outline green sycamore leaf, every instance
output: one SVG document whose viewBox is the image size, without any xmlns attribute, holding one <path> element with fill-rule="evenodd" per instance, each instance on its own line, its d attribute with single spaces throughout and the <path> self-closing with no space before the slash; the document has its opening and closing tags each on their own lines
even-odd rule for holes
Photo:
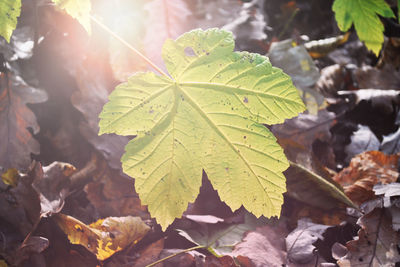
<svg viewBox="0 0 400 267">
<path fill-rule="evenodd" d="M 400 24 L 400 0 L 397 1 L 398 16 L 398 21 Z"/>
<path fill-rule="evenodd" d="M 16 27 L 17 23 L 17 19 L 20 15 L 21 9 L 21 0 L 3 0 L 1 1 L 0 2 L 0 35 L 4 37 L 8 43 L 9 41 L 10 43 L 10 39 L 13 32 Z"/>
<path fill-rule="evenodd" d="M 335 13 L 335 18 L 341 31 L 348 31 L 353 23 L 354 23 L 357 34 L 360 40 L 363 41 L 368 49 L 373 51 L 377 55 L 379 55 L 384 39 L 383 33 L 384 27 L 378 16 L 386 17 L 390 18 L 395 16 L 389 5 L 383 0 L 335 0 L 332 8 Z"/>
<path fill-rule="evenodd" d="M 185 211 L 189 202 L 193 202 L 196 198 L 201 184 L 202 170 L 206 172 L 213 186 L 218 192 L 221 199 L 235 211 L 242 205 L 256 216 L 279 216 L 283 198 L 282 194 L 286 191 L 285 178 L 282 172 L 290 166 L 281 147 L 277 144 L 275 136 L 262 124 L 282 123 L 284 119 L 294 117 L 305 108 L 290 78 L 279 69 L 271 66 L 267 57 L 247 52 L 233 52 L 234 42 L 232 33 L 217 29 L 206 30 L 195 30 L 181 36 L 176 41 L 167 40 L 164 45 L 162 54 L 168 71 L 172 77 L 162 77 L 150 72 L 133 75 L 127 82 L 119 85 L 111 94 L 100 116 L 100 133 L 114 133 L 122 135 L 138 135 L 126 147 L 126 152 L 121 159 L 124 172 L 135 178 L 135 187 L 143 204 L 147 205 L 150 213 L 164 229 Z"/>
<path fill-rule="evenodd" d="M 91 33 L 90 14 L 91 8 L 91 4 L 90 0 L 52 0 L 58 7 L 65 10 L 65 12 L 78 21 L 85 29 L 90 35 Z"/>
</svg>

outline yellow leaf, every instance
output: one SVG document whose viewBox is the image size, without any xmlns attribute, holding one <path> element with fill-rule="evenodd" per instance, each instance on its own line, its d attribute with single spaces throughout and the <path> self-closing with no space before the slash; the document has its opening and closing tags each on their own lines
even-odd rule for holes
<svg viewBox="0 0 400 267">
<path fill-rule="evenodd" d="M 69 240 L 72 244 L 78 244 L 83 246 L 91 252 L 96 255 L 97 259 L 104 260 L 110 257 L 115 253 L 125 248 L 132 243 L 136 244 L 140 240 L 146 235 L 150 228 L 138 217 L 129 216 L 125 217 L 109 217 L 105 219 L 101 219 L 89 225 L 89 226 L 78 220 L 70 216 L 61 214 L 57 214 L 54 218 L 59 226 L 67 236 Z"/>
<path fill-rule="evenodd" d="M 11 168 L 9 169 L 1 175 L 2 180 L 4 183 L 13 187 L 16 187 L 18 183 L 19 175 L 17 169 L 13 168 Z"/>
</svg>

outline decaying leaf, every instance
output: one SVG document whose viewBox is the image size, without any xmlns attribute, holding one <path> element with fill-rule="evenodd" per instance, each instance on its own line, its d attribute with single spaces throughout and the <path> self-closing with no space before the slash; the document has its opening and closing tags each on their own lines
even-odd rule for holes
<svg viewBox="0 0 400 267">
<path fill-rule="evenodd" d="M 382 266 L 388 267 L 395 266 L 395 263 L 400 261 L 400 255 L 397 246 L 400 240 L 398 232 L 394 231 L 391 225 L 392 222 L 387 209 L 376 208 L 371 212 L 362 216 L 357 223 L 362 227 L 358 233 L 358 239 L 347 242 L 346 246 L 348 251 L 346 255 L 338 260 L 338 265 L 342 267 L 353 266 L 371 266 L 375 267 Z"/>
<path fill-rule="evenodd" d="M 330 226 L 318 224 L 315 224 L 310 221 L 306 219 L 302 219 L 298 221 L 298 227 L 289 234 L 286 238 L 286 244 L 287 256 L 290 262 L 300 264 L 315 263 L 317 256 L 314 251 L 316 247 L 312 244 L 319 239 L 323 239 L 322 235 Z"/>
<path fill-rule="evenodd" d="M 100 157 L 95 157 L 95 171 L 92 175 L 93 180 L 85 186 L 84 191 L 86 192 L 86 196 L 91 203 L 98 211 L 101 217 L 116 216 L 126 216 L 130 215 L 134 216 L 138 216 L 144 219 L 149 219 L 150 217 L 147 211 L 146 207 L 142 206 L 139 198 L 137 194 L 134 190 L 134 182 L 133 180 L 121 175 L 120 171 L 111 169 L 108 162 Z"/>
<path fill-rule="evenodd" d="M 75 108 L 81 112 L 85 119 L 79 123 L 79 129 L 81 133 L 88 141 L 92 145 L 101 153 L 111 167 L 115 169 L 121 169 L 121 165 L 120 158 L 124 152 L 123 148 L 127 143 L 129 139 L 127 137 L 110 134 L 106 134 L 101 136 L 97 134 L 99 128 L 98 124 L 99 120 L 98 116 L 101 111 L 102 107 L 107 101 L 107 97 L 111 89 L 114 85 L 104 61 L 98 59 L 98 55 L 101 51 L 96 50 L 87 54 L 87 58 L 82 63 L 77 66 L 75 78 L 79 89 L 72 94 L 71 101 Z"/>
<path fill-rule="evenodd" d="M 318 80 L 320 76 L 318 69 L 312 59 L 303 45 L 297 45 L 291 38 L 283 41 L 272 43 L 271 47 L 268 54 L 272 64 L 277 67 L 281 68 L 292 78 L 295 85 L 302 93 L 302 98 L 306 105 L 308 111 L 312 114 L 316 115 L 321 106 L 324 104 L 324 98 L 319 92 L 312 89 L 311 88 Z"/>
<path fill-rule="evenodd" d="M 140 73 L 133 76 L 125 83 L 118 86 L 110 96 L 110 102 L 105 105 L 100 116 L 100 133 L 115 133 L 123 135 L 139 135 L 136 139 L 130 141 L 122 158 L 124 172 L 135 178 L 135 187 L 144 205 L 148 205 L 149 213 L 155 217 L 164 230 L 176 217 L 180 217 L 189 203 L 195 200 L 200 186 L 203 168 L 224 203 L 225 201 L 234 211 L 242 206 L 257 216 L 263 215 L 269 217 L 279 215 L 285 189 L 285 179 L 282 172 L 289 166 L 281 148 L 272 133 L 260 123 L 272 124 L 280 123 L 304 110 L 304 106 L 289 77 L 280 70 L 271 66 L 267 58 L 259 55 L 245 52 L 233 52 L 234 43 L 232 34 L 222 30 L 210 29 L 206 31 L 195 30 L 181 36 L 175 41 L 167 40 L 163 48 L 163 56 L 168 70 L 173 79 L 151 73 Z"/>
<path fill-rule="evenodd" d="M 400 183 L 391 183 L 387 184 L 378 184 L 373 187 L 373 188 L 375 195 L 384 195 L 384 197 L 389 197 L 389 198 L 393 196 L 400 196 Z"/>
<path fill-rule="evenodd" d="M 159 259 L 159 256 L 161 252 L 164 247 L 164 239 L 160 239 L 147 247 L 138 252 L 139 256 L 139 257 L 132 266 L 133 267 L 138 267 L 145 266 L 154 262 Z"/>
<path fill-rule="evenodd" d="M 153 0 L 151 1 L 147 1 L 143 9 L 149 13 L 145 23 L 146 27 L 146 33 L 143 41 L 144 43 L 144 50 L 149 58 L 159 66 L 163 64 L 161 54 L 163 43 L 169 38 L 174 39 L 194 27 L 192 20 L 189 19 L 192 14 L 187 5 L 186 1 L 180 0 Z"/>
<path fill-rule="evenodd" d="M 370 199 L 374 198 L 373 187 L 375 184 L 380 183 L 385 184 L 395 182 L 399 175 L 397 168 L 399 156 L 397 155 L 385 155 L 384 153 L 377 151 L 369 151 L 358 155 L 352 159 L 349 166 L 332 178 L 343 187 L 346 195 L 356 204 L 360 204 Z"/>
<path fill-rule="evenodd" d="M 344 150 L 346 154 L 346 158 L 345 161 L 348 162 L 355 156 L 363 152 L 370 151 L 374 151 L 379 150 L 380 146 L 380 142 L 376 136 L 371 130 L 368 126 L 358 125 L 358 130 L 353 133 L 351 137 L 351 143 L 346 146 Z"/>
<path fill-rule="evenodd" d="M 392 66 L 385 66 L 381 69 L 374 67 L 366 65 L 358 68 L 353 71 L 353 76 L 359 88 L 366 89 L 398 89 L 400 85 L 400 72 L 396 71 Z"/>
<path fill-rule="evenodd" d="M 70 216 L 61 214 L 59 213 L 53 217 L 59 226 L 67 236 L 72 244 L 79 244 L 83 246 L 91 252 L 96 255 L 97 259 L 104 260 L 110 257 L 115 253 L 125 248 L 132 243 L 136 243 L 144 237 L 150 228 L 138 217 L 126 216 L 128 217 L 109 217 L 105 219 L 101 219 L 89 225 L 87 225 L 76 219 Z"/>
<path fill-rule="evenodd" d="M 355 204 L 345 195 L 343 191 L 330 181 L 295 163 L 291 162 L 291 166 L 285 173 L 287 180 L 288 195 L 298 200 L 325 210 L 346 206 L 355 207 Z M 309 189 L 313 187 L 313 191 Z"/>
<path fill-rule="evenodd" d="M 18 183 L 20 176 L 17 169 L 13 168 L 11 168 L 7 170 L 0 176 L 3 182 L 4 183 L 13 187 L 16 187 Z"/>
<path fill-rule="evenodd" d="M 256 229 L 258 230 L 249 232 L 244 238 L 243 241 L 236 245 L 232 253 L 233 256 L 243 256 L 247 257 L 251 260 L 252 266 L 258 267 L 267 266 L 282 266 L 286 264 L 286 254 L 285 237 L 287 234 L 285 227 L 271 226 L 267 225 Z"/>
<path fill-rule="evenodd" d="M 9 73 L 2 73 L 0 77 L 1 86 L 0 87 L 0 135 L 2 139 L 0 149 L 0 166 L 4 169 L 14 168 L 25 171 L 27 170 L 31 162 L 31 153 L 38 154 L 40 150 L 39 144 L 32 136 L 28 128 L 31 128 L 34 134 L 39 133 L 39 127 L 36 121 L 36 118 L 32 111 L 25 105 L 28 103 L 40 103 L 47 100 L 47 96 L 45 92 L 27 85 L 19 76 Z"/>
<path fill-rule="evenodd" d="M 42 216 L 47 216 L 56 213 L 60 212 L 64 205 L 64 201 L 67 196 L 69 192 L 71 182 L 70 179 L 71 175 L 75 173 L 76 169 L 71 164 L 59 162 L 54 162 L 47 166 L 43 167 L 38 163 L 35 164 L 34 180 L 32 185 L 39 195 L 40 199 L 41 208 L 41 212 Z"/>
<path fill-rule="evenodd" d="M 224 223 L 210 224 L 201 224 L 194 229 L 185 230 L 177 229 L 178 233 L 185 238 L 195 244 L 203 246 L 213 254 L 217 256 L 227 255 L 233 251 L 234 247 L 242 240 L 244 233 L 255 228 L 261 224 L 256 221 L 252 215 L 247 214 L 246 218 L 244 223 L 238 224 L 228 224 Z"/>
</svg>

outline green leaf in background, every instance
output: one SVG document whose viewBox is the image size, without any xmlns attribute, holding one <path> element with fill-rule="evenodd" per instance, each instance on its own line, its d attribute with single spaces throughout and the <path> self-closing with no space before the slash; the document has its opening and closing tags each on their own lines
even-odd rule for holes
<svg viewBox="0 0 400 267">
<path fill-rule="evenodd" d="M 387 17 L 391 18 L 395 16 L 389 5 L 383 0 L 335 0 L 332 8 L 335 13 L 335 18 L 341 31 L 348 31 L 353 23 L 354 23 L 357 34 L 360 40 L 364 42 L 367 48 L 375 53 L 375 55 L 379 55 L 384 39 L 383 33 L 384 27 L 378 16 Z"/>
<path fill-rule="evenodd" d="M 91 8 L 91 4 L 90 0 L 52 0 L 59 8 L 64 9 L 66 13 L 67 13 L 72 17 L 76 19 L 85 29 L 90 35 L 91 33 L 90 14 Z"/>
<path fill-rule="evenodd" d="M 194 202 L 199 191 L 203 169 L 222 200 L 235 210 L 242 206 L 257 216 L 279 216 L 283 199 L 282 195 L 286 190 L 283 172 L 289 165 L 281 147 L 277 144 L 275 136 L 262 124 L 282 123 L 284 119 L 294 117 L 305 108 L 290 78 L 279 69 L 271 66 L 269 59 L 261 55 L 244 52 L 233 52 L 234 42 L 232 34 L 223 30 L 211 29 L 206 31 L 194 30 L 179 37 L 176 41 L 166 40 L 163 49 L 163 59 L 172 78 L 158 76 L 153 73 L 139 73 L 129 78 L 128 82 L 118 86 L 112 93 L 100 116 L 100 133 L 114 133 L 122 135 L 138 135 L 126 147 L 126 152 L 122 158 L 124 172 L 135 178 L 135 186 L 143 204 L 148 205 L 148 210 L 164 229 L 185 211 L 189 202 Z"/>
<path fill-rule="evenodd" d="M 4 37 L 8 43 L 10 40 L 12 33 L 16 27 L 17 23 L 17 19 L 20 15 L 21 9 L 21 0 L 4 0 L 0 1 L 0 35 Z"/>
<path fill-rule="evenodd" d="M 398 21 L 400 24 L 400 0 L 397 1 L 398 16 Z"/>
</svg>

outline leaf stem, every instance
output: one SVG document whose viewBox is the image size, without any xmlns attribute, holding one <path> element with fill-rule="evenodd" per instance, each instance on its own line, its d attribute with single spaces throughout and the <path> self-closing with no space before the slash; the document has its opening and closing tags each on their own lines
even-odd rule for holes
<svg viewBox="0 0 400 267">
<path fill-rule="evenodd" d="M 160 68 L 148 58 L 139 51 L 134 47 L 131 45 L 121 37 L 114 32 L 104 24 L 98 20 L 98 19 L 91 15 L 90 17 L 92 21 L 96 23 L 98 25 L 104 30 L 108 33 L 127 47 L 147 63 L 158 72 L 163 75 L 169 78 L 171 77 L 168 75 Z"/>
<path fill-rule="evenodd" d="M 201 245 L 193 247 L 192 247 L 178 252 L 170 255 L 154 262 L 148 265 L 146 265 L 146 267 L 150 267 L 155 266 L 155 265 L 171 258 L 183 253 L 198 249 L 203 248 L 205 248 L 205 246 Z"/>
</svg>

